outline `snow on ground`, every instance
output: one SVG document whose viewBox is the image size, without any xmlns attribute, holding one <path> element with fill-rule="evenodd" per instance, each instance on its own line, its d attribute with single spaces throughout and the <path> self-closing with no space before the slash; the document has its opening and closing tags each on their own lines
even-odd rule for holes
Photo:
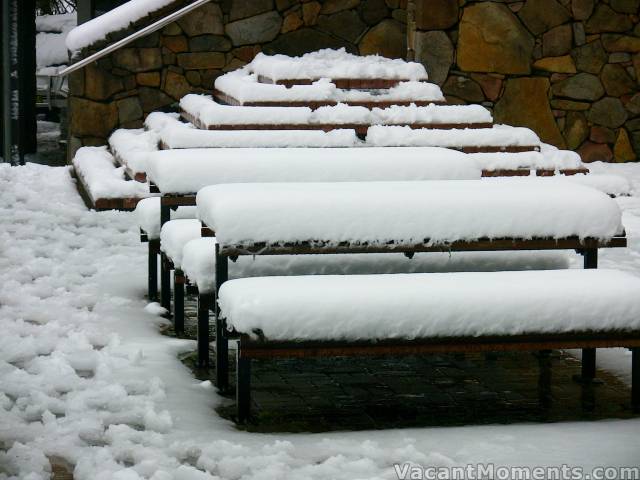
<svg viewBox="0 0 640 480">
<path fill-rule="evenodd" d="M 480 462 L 514 466 L 575 465 L 589 470 L 598 465 L 637 465 L 640 452 L 637 436 L 640 420 L 548 424 L 409 429 L 350 433 L 270 435 L 243 433 L 212 410 L 223 401 L 208 382 L 198 382 L 177 358 L 178 353 L 196 348 L 193 342 L 161 336 L 157 328 L 164 320 L 154 314 L 153 306 L 145 309 L 145 245 L 139 243 L 134 213 L 87 212 L 75 191 L 66 168 L 52 168 L 30 164 L 25 167 L 0 166 L 0 321 L 4 332 L 0 339 L 0 479 L 48 479 L 46 456 L 59 455 L 75 465 L 76 480 L 112 480 L 311 479 L 396 479 L 393 464 L 409 461 L 420 465 L 463 466 Z M 617 199 L 624 210 L 624 219 L 630 239 L 630 249 L 603 252 L 600 265 L 640 273 L 640 199 L 633 197 Z M 620 173 L 633 179 L 637 192 L 640 185 L 640 165 L 593 165 L 594 170 Z M 623 355 L 612 353 L 612 364 L 620 364 Z"/>
</svg>

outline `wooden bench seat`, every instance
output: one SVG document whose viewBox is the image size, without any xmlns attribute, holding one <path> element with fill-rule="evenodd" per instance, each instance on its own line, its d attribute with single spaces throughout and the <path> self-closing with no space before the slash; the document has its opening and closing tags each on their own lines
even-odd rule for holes
<svg viewBox="0 0 640 480">
<path fill-rule="evenodd" d="M 637 382 L 640 378 L 637 362 L 640 351 L 640 277 L 614 270 L 556 270 L 548 271 L 329 276 L 304 276 L 238 279 L 224 283 L 218 293 L 219 317 L 240 336 L 237 352 L 237 393 L 238 419 L 243 422 L 249 416 L 250 394 L 250 366 L 252 358 L 373 355 L 398 355 L 451 352 L 525 350 L 539 350 L 555 348 L 585 348 L 626 347 L 632 349 L 634 358 L 633 407 L 640 407 Z"/>
</svg>

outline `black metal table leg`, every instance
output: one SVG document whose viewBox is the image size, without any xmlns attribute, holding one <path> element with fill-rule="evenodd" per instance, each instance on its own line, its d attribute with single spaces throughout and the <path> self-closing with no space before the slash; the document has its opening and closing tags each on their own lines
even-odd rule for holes
<svg viewBox="0 0 640 480">
<path fill-rule="evenodd" d="M 184 332 L 184 306 L 185 284 L 185 278 L 183 272 L 177 269 L 174 272 L 174 292 L 173 315 L 174 328 L 176 335 L 182 335 Z"/>
</svg>

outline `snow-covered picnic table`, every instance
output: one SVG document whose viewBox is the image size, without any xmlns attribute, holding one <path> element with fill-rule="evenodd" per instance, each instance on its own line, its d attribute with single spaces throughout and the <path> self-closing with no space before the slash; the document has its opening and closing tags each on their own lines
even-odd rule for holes
<svg viewBox="0 0 640 480">
<path fill-rule="evenodd" d="M 416 252 L 575 249 L 585 255 L 585 268 L 597 268 L 597 248 L 626 246 L 619 207 L 609 196 L 595 189 L 565 182 L 493 182 L 482 180 L 467 181 L 228 184 L 205 187 L 197 193 L 198 217 L 203 223 L 205 235 L 217 237 L 207 245 L 215 251 L 214 293 L 204 297 L 204 311 L 199 311 L 199 358 L 203 365 L 208 363 L 208 309 L 217 297 L 221 309 L 216 318 L 216 377 L 219 388 L 228 386 L 227 326 L 241 335 L 238 363 L 238 417 L 245 420 L 248 412 L 250 356 L 313 355 L 324 351 L 327 355 L 350 354 L 370 349 L 377 352 L 416 352 L 394 341 L 418 338 L 430 346 L 433 336 L 441 335 L 478 337 L 483 350 L 504 343 L 520 345 L 555 345 L 559 338 L 536 338 L 536 342 L 515 341 L 521 333 L 555 334 L 559 319 L 542 329 L 540 322 L 520 330 L 513 326 L 525 321 L 516 315 L 510 324 L 499 320 L 508 316 L 496 306 L 497 315 L 481 309 L 481 317 L 496 330 L 483 333 L 477 323 L 462 324 L 474 311 L 468 312 L 457 324 L 451 320 L 460 310 L 451 310 L 446 301 L 438 305 L 436 298 L 450 299 L 463 298 L 473 284 L 487 284 L 488 305 L 494 303 L 497 294 L 513 295 L 525 312 L 530 301 L 526 295 L 503 288 L 493 279 L 520 280 L 533 287 L 527 292 L 558 315 L 573 304 L 573 299 L 548 286 L 579 278 L 575 285 L 591 282 L 597 287 L 625 275 L 618 272 L 579 277 L 582 272 L 555 275 L 529 271 L 516 278 L 482 274 L 435 277 L 443 280 L 443 290 L 454 289 L 454 293 L 439 292 L 426 309 L 406 307 L 396 312 L 400 318 L 407 312 L 407 320 L 389 321 L 400 297 L 403 304 L 425 307 L 420 299 L 428 289 L 421 275 L 348 277 L 334 283 L 342 286 L 343 295 L 323 294 L 324 280 L 303 277 L 268 279 L 236 280 L 226 301 L 221 290 L 228 278 L 229 260 L 246 255 L 278 255 L 372 253 L 403 253 L 413 256 Z M 640 308 L 617 302 L 616 297 L 596 294 L 593 301 L 604 310 L 611 306 L 605 337 L 617 345 L 639 346 L 635 314 Z M 277 286 L 294 285 L 298 278 L 300 287 L 274 297 L 274 308 L 253 290 L 262 283 Z M 328 347 L 297 344 L 300 340 L 390 342 L 386 351 L 370 345 Z M 304 302 L 309 294 L 343 312 L 336 324 L 325 322 L 322 309 L 315 311 L 315 302 Z M 592 331 L 597 317 L 582 319 L 579 310 L 560 333 Z M 368 329 L 356 326 L 367 317 L 367 292 L 372 284 L 371 294 L 386 305 L 372 319 Z M 570 345 L 584 347 L 607 346 L 599 332 L 594 338 L 576 337 Z M 608 338 L 611 331 L 622 326 L 634 333 L 629 337 Z M 322 323 L 326 328 L 319 333 L 305 327 Z M 496 342 L 486 336 L 490 334 L 510 337 Z M 450 331 L 432 330 L 434 325 L 449 325 Z M 272 321 L 271 312 L 291 311 Z M 640 293 L 638 281 L 628 283 L 635 293 Z M 287 302 L 284 296 L 301 298 L 301 302 Z M 353 328 L 344 325 L 353 314 Z M 394 294 L 396 288 L 412 298 Z M 264 312 L 259 321 L 254 308 Z M 419 316 L 426 324 L 416 327 Z M 397 279 L 400 286 L 389 286 Z M 254 345 L 257 334 L 261 345 Z M 429 311 L 435 311 L 433 323 Z"/>
</svg>

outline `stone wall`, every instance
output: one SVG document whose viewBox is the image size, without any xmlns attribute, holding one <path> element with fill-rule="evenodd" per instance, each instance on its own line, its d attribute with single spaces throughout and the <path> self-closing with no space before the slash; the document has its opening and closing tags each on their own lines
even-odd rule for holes
<svg viewBox="0 0 640 480">
<path fill-rule="evenodd" d="M 640 158 L 640 0 L 517 0 L 468 2 L 464 0 L 415 0 L 415 59 L 425 64 L 433 80 L 441 85 L 451 103 L 480 103 L 491 109 L 497 122 L 531 127 L 546 141 L 559 147 L 577 150 L 585 161 L 597 160 L 632 161 Z"/>
<path fill-rule="evenodd" d="M 153 110 L 171 110 L 183 95 L 192 92 L 211 93 L 215 78 L 225 72 L 236 69 L 250 61 L 259 52 L 297 55 L 322 48 L 345 48 L 348 52 L 364 54 L 379 53 L 389 57 L 404 58 L 406 54 L 406 0 L 331 0 L 319 1 L 281 0 L 221 0 L 207 4 L 164 28 L 119 50 L 71 76 L 69 110 L 70 125 L 69 156 L 74 155 L 78 147 L 85 145 L 103 145 L 111 132 L 118 127 L 133 128 L 141 127 L 144 117 Z M 82 57 L 90 54 L 146 25 L 190 1 L 179 0 L 126 30 L 117 32 L 108 39 L 82 52 Z"/>
</svg>

